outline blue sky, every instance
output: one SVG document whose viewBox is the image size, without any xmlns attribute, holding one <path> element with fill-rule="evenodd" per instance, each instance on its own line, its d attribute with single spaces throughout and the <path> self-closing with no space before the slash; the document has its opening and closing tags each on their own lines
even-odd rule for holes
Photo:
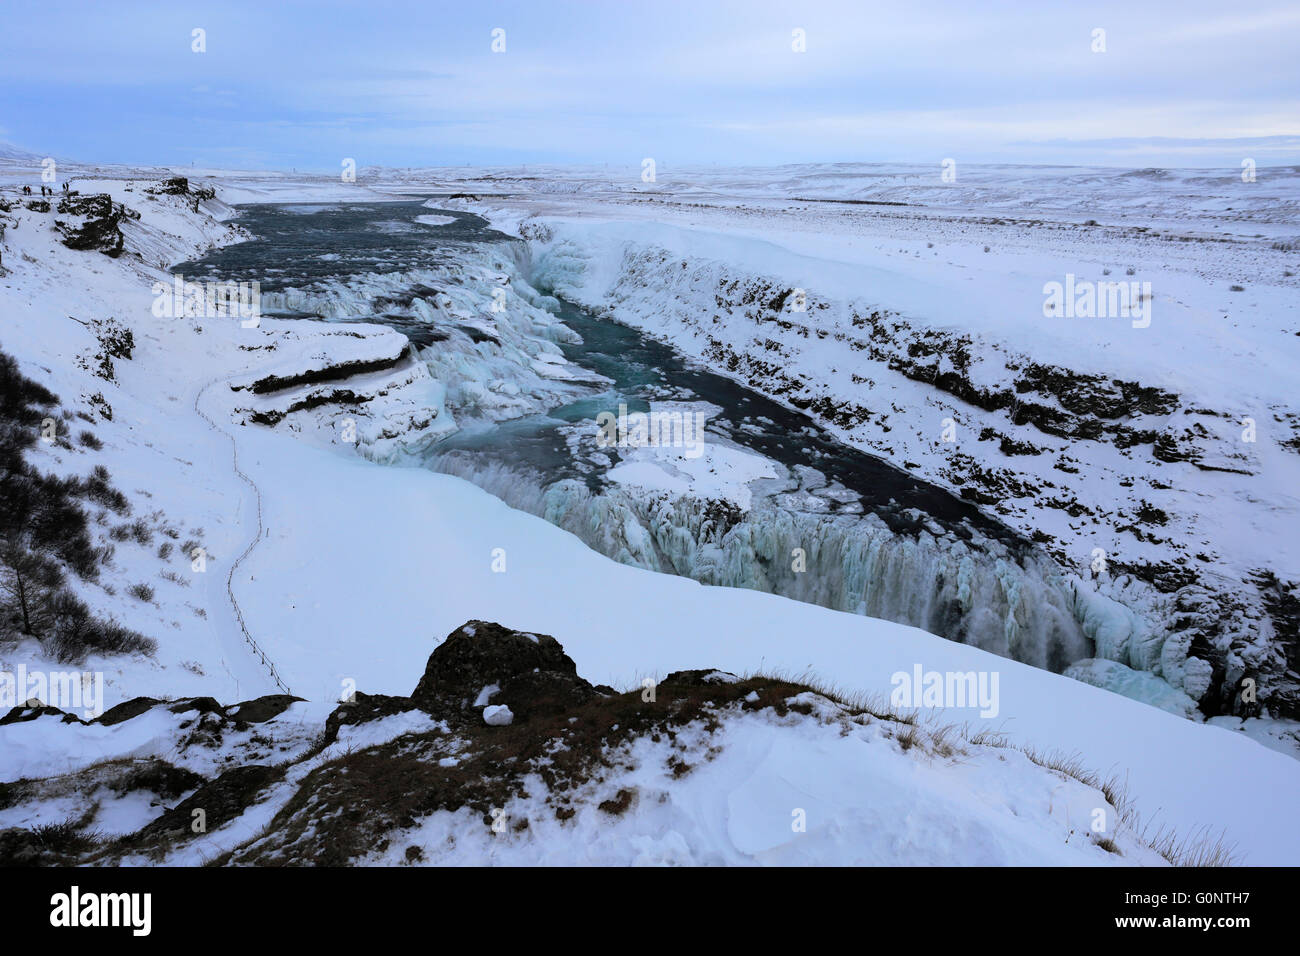
<svg viewBox="0 0 1300 956">
<path fill-rule="evenodd" d="M 1300 164 L 1300 2 L 951 3 L 681 2 L 329 2 L 80 2 L 5 0 L 0 13 L 0 138 L 42 155 L 98 161 L 335 171 L 346 156 L 363 166 L 573 162 L 747 165 L 807 161 L 939 161 L 1198 166 Z M 206 53 L 192 52 L 193 29 L 206 30 Z M 494 28 L 505 29 L 505 53 L 491 52 Z M 805 30 L 806 53 L 792 50 L 793 30 Z M 1097 28 L 1105 31 L 1105 52 L 1092 52 Z"/>
</svg>

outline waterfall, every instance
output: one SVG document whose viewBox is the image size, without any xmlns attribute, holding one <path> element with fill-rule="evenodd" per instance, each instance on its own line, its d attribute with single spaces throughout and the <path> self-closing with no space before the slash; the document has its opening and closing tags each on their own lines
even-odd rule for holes
<svg viewBox="0 0 1300 956">
<path fill-rule="evenodd" d="M 810 514 L 783 509 L 758 496 L 748 513 L 727 510 L 714 501 L 609 485 L 596 492 L 576 478 L 550 482 L 534 470 L 511 468 L 459 450 L 428 457 L 428 467 L 469 480 L 516 508 L 532 513 L 574 534 L 593 549 L 623 563 L 691 578 L 704 584 L 755 589 L 822 606 L 906 624 L 1041 668 L 1059 672 L 1075 661 L 1092 656 L 1092 645 L 1072 613 L 1072 595 L 1057 567 L 1028 548 L 1018 555 L 1005 544 L 975 533 L 970 541 L 921 529 L 916 535 L 895 533 L 877 516 Z"/>
</svg>

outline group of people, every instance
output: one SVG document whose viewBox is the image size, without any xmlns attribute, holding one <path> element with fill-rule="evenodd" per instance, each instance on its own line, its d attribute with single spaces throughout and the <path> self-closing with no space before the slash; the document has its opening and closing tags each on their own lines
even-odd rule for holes
<svg viewBox="0 0 1300 956">
<path fill-rule="evenodd" d="M 41 196 L 54 197 L 55 191 L 53 187 L 42 184 L 39 186 Z M 24 185 L 22 188 L 22 193 L 29 196 L 34 195 L 30 185 Z M 65 181 L 62 185 L 62 191 L 65 196 L 70 195 L 69 184 Z M 0 274 L 4 274 L 2 259 L 0 259 Z M 3 224 L 0 224 L 0 236 L 3 236 Z M 16 220 L 14 224 L 16 227 Z"/>
<path fill-rule="evenodd" d="M 52 196 L 56 193 L 52 187 L 41 184 L 40 188 L 42 196 Z M 24 194 L 28 195 L 32 195 L 32 191 L 30 186 L 24 185 L 23 190 Z M 62 190 L 65 195 L 69 192 L 68 182 L 62 184 Z"/>
</svg>

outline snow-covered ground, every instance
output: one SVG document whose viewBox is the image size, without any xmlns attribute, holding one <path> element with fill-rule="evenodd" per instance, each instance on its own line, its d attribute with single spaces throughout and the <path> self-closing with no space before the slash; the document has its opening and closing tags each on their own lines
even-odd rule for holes
<svg viewBox="0 0 1300 956">
<path fill-rule="evenodd" d="M 1239 733 L 1175 717 L 1146 704 L 910 628 L 740 589 L 716 588 L 619 564 L 590 551 L 578 539 L 454 477 L 375 463 L 344 442 L 303 441 L 250 423 L 249 387 L 259 378 L 393 356 L 385 333 L 347 341 L 336 324 L 264 320 L 252 329 L 231 318 L 169 319 L 153 315 L 153 283 L 171 280 L 159 267 L 237 238 L 218 200 L 193 209 L 180 197 L 144 198 L 145 180 L 122 178 L 73 188 L 107 191 L 142 215 L 125 226 L 128 254 L 119 259 L 64 248 L 51 230 L 52 215 L 16 208 L 4 236 L 0 344 L 34 378 L 92 417 L 101 453 L 39 445 L 37 464 L 67 474 L 102 462 L 154 531 L 149 546 L 121 542 L 102 583 L 81 588 L 91 605 L 158 640 L 155 659 L 94 659 L 86 666 L 107 672 L 109 705 L 135 696 L 210 695 L 227 704 L 279 690 L 264 657 L 292 692 L 319 706 L 356 687 L 372 693 L 406 694 L 437 639 L 474 618 L 558 636 L 587 679 L 625 689 L 670 670 L 714 666 L 737 672 L 814 673 L 846 688 L 888 697 L 896 672 L 929 671 L 999 674 L 997 717 L 964 707 L 934 708 L 933 717 L 982 725 L 1045 751 L 1077 752 L 1086 766 L 1124 777 L 1141 812 L 1183 832 L 1222 827 L 1248 863 L 1300 863 L 1300 830 L 1293 813 L 1300 763 Z M 1150 328 L 1087 326 L 1042 318 L 1040 287 L 1061 264 L 1029 243 L 987 269 L 956 222 L 884 223 L 912 235 L 904 254 L 901 236 L 845 239 L 866 225 L 850 216 L 838 236 L 805 207 L 751 213 L 733 198 L 721 212 L 655 202 L 635 188 L 593 202 L 556 196 L 489 203 L 496 224 L 534 234 L 534 278 L 699 353 L 714 310 L 731 316 L 713 332 L 739 353 L 752 345 L 741 302 L 709 306 L 721 283 L 761 276 L 800 285 L 828 336 L 844 330 L 850 302 L 868 302 L 943 326 L 962 320 L 952 304 L 970 305 L 963 327 L 1016 354 L 1140 380 L 1233 416 L 1258 408 L 1261 442 L 1249 451 L 1251 477 L 1162 464 L 1150 475 L 1103 441 L 1080 479 L 1054 469 L 1051 478 L 1095 512 L 1115 513 L 1114 492 L 1127 476 L 1147 483 L 1133 492 L 1166 510 L 1179 534 L 1160 556 L 1205 548 L 1225 581 L 1258 565 L 1294 580 L 1292 452 L 1280 448 L 1273 414 L 1286 410 L 1285 365 L 1293 353 L 1294 289 L 1261 256 L 1238 255 L 1201 277 L 1205 256 L 1173 261 L 1153 280 L 1158 306 Z M 996 830 L 977 839 L 941 830 L 962 807 L 975 820 L 987 787 L 1017 791 L 1016 771 L 931 769 L 916 763 L 871 764 L 855 742 L 780 736 L 776 755 L 762 756 L 767 730 L 748 717 L 727 728 L 727 759 L 690 784 L 654 824 L 662 832 L 707 825 L 717 853 L 696 860 L 829 861 L 836 840 L 882 826 L 915 827 L 906 845 L 948 847 L 967 862 L 1065 861 L 1065 856 L 995 855 Z M 899 408 L 887 427 L 873 417 L 844 435 L 954 485 L 947 461 L 955 450 L 995 457 L 976 437 L 984 424 L 1038 445 L 1051 444 L 1043 434 L 956 403 L 856 357 L 839 363 L 833 350 L 765 321 L 763 333 L 781 345 L 780 365 L 846 402 L 854 372 L 871 376 Z M 796 853 L 779 853 L 754 815 L 809 773 L 810 760 L 822 775 L 810 797 L 827 801 L 830 822 Z M 43 733 L 37 748 L 21 743 L 31 724 L 0 726 L 0 780 L 87 764 L 111 755 L 63 733 Z M 1006 520 L 1045 529 L 1082 566 L 1096 543 L 1122 557 L 1131 538 L 1102 537 L 1101 515 L 1082 523 L 1049 518 L 1038 494 L 1006 502 Z M 374 421 L 406 420 L 413 441 L 425 441 L 438 416 L 414 419 L 411 410 L 438 408 L 436 371 L 373 384 Z M 277 177 L 210 177 L 220 201 L 329 201 L 359 193 Z M 107 382 L 74 361 L 97 344 L 82 320 L 111 316 L 133 329 L 138 347 Z M 905 800 L 884 783 L 917 776 L 945 798 L 908 819 Z M 207 571 L 157 553 L 169 530 L 207 550 Z M 0 650 L 2 664 L 61 669 L 30 642 Z M 843 796 L 872 779 L 897 812 L 863 815 L 870 800 Z M 927 234 L 952 271 L 898 264 L 928 254 Z M 1219 290 L 1230 269 L 1242 269 L 1249 295 Z M 958 422 L 957 449 L 937 443 L 944 416 Z M 1134 247 L 1142 239 L 1109 238 L 1117 267 Z M 245 638 L 225 585 L 234 561 L 243 556 L 229 584 L 256 649 Z M 1239 327 L 1217 325 L 1209 307 L 1230 304 Z M 127 595 L 126 587 L 145 580 L 156 588 L 149 603 Z M 683 859 L 663 839 L 645 859 Z M 1001 314 L 997 305 L 1029 296 L 1023 314 Z M 1149 331 L 1158 349 L 1124 345 Z M 1079 453 L 1064 444 L 1043 460 Z"/>
<path fill-rule="evenodd" d="M 238 862 L 472 865 L 818 864 L 825 865 L 941 865 L 957 862 L 1003 865 L 1165 865 L 1134 820 L 1124 817 L 1122 791 L 1044 767 L 1044 757 L 876 716 L 810 691 L 714 671 L 694 685 L 666 680 L 648 702 L 634 689 L 630 705 L 656 715 L 654 726 L 671 732 L 633 733 L 600 746 L 598 765 L 567 764 L 557 777 L 550 755 L 530 760 L 476 794 L 476 780 L 464 770 L 491 763 L 493 746 L 511 746 L 507 732 L 491 730 L 491 704 L 468 723 L 433 719 L 404 699 L 386 699 L 387 715 L 338 725 L 332 738 L 318 737 L 324 714 L 310 703 L 258 702 L 222 713 L 195 701 L 156 705 L 111 726 L 66 727 L 47 715 L 2 728 L 27 776 L 47 778 L 18 787 L 0 814 L 0 829 L 56 824 L 70 816 L 87 816 L 103 835 L 126 839 L 95 862 L 198 864 L 230 851 Z M 166 805 L 172 821 L 188 821 L 191 809 L 216 804 L 218 791 L 227 795 L 207 834 L 157 842 L 141 837 Z M 381 784 L 370 776 L 416 752 L 423 767 L 419 790 L 386 797 Z M 543 754 L 586 748 L 591 707 L 544 729 L 556 735 Z M 363 820 L 360 839 L 331 833 L 340 798 Z M 707 698 L 699 710 L 669 706 L 685 693 Z M 131 785 L 151 771 L 158 799 Z M 401 804 L 422 804 L 428 809 L 406 821 Z M 242 773 L 259 781 L 250 787 L 233 779 Z M 280 774 L 267 772 L 270 762 L 285 763 Z M 338 787 L 361 787 L 344 799 Z M 606 705 L 628 708 L 627 696 Z"/>
<path fill-rule="evenodd" d="M 1075 580 L 1075 609 L 1102 662 L 1075 667 L 1076 676 L 1154 701 L 1169 694 L 1143 675 L 1159 676 L 1186 705 L 1201 701 L 1211 713 L 1242 713 L 1244 680 L 1254 680 L 1267 713 L 1295 716 L 1300 698 L 1296 606 L 1300 414 L 1291 385 L 1300 350 L 1300 200 L 1294 168 L 1268 169 L 1248 183 L 1237 172 L 995 167 L 964 169 L 948 184 L 936 169 L 846 165 L 765 170 L 661 170 L 655 184 L 607 170 L 440 171 L 439 184 L 478 196 L 454 201 L 529 239 L 533 283 L 640 329 L 782 401 L 807 410 L 847 441 L 979 503 L 1044 547 Z M 1049 284 L 1098 294 L 1095 317 L 1050 304 Z M 1132 283 L 1134 311 L 1112 315 L 1106 283 Z"/>
<path fill-rule="evenodd" d="M 96 863 L 196 865 L 233 851 L 236 862 L 474 865 L 818 864 L 825 865 L 1166 865 L 1149 841 L 1155 831 L 1124 814 L 1123 789 L 1049 768 L 1045 756 L 878 716 L 805 689 L 713 671 L 696 682 L 664 681 L 648 702 L 639 689 L 604 706 L 644 709 L 660 732 L 627 734 L 597 747 L 598 764 L 567 763 L 557 778 L 551 756 L 588 746 L 592 707 L 542 729 L 556 735 L 541 757 L 479 784 L 465 769 L 491 765 L 494 746 L 512 746 L 506 731 L 491 730 L 494 707 L 475 700 L 469 721 L 434 719 L 406 698 L 385 698 L 384 714 L 326 727 L 322 707 L 269 699 L 222 711 L 197 700 L 153 705 L 108 726 L 66 724 L 44 715 L 1 728 L 13 768 L 32 780 L 9 790 L 0 829 L 53 826 L 70 817 L 86 819 L 103 836 L 124 841 L 104 848 Z M 389 796 L 374 775 L 418 752 L 423 769 L 418 789 Z M 365 824 L 351 835 L 331 834 L 340 798 Z M 214 808 L 201 838 L 184 832 L 193 809 Z M 151 836 L 163 810 L 179 833 L 168 842 Z M 407 820 L 401 805 L 423 803 L 428 809 Z M 704 698 L 703 706 L 675 704 L 685 693 Z M 362 789 L 342 799 L 338 787 Z"/>
</svg>

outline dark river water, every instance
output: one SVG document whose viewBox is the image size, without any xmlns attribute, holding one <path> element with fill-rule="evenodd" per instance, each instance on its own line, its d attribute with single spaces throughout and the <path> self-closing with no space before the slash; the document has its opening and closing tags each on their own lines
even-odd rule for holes
<svg viewBox="0 0 1300 956">
<path fill-rule="evenodd" d="M 175 266 L 172 271 L 192 280 L 260 281 L 262 292 L 278 291 L 290 286 L 302 288 L 319 281 L 371 273 L 389 273 L 436 267 L 447 259 L 444 251 L 459 245 L 512 241 L 475 214 L 429 209 L 420 199 L 402 201 L 334 204 L 260 204 L 240 206 L 238 224 L 253 233 L 253 240 L 216 249 L 200 259 Z M 419 216 L 455 217 L 453 223 L 432 226 L 416 221 Z"/>
<path fill-rule="evenodd" d="M 669 391 L 676 400 L 701 400 L 725 409 L 720 421 L 710 422 L 710 430 L 721 433 L 734 443 L 789 467 L 808 465 L 858 495 L 864 509 L 878 514 L 895 532 L 914 532 L 924 519 L 907 513 L 915 508 L 961 537 L 969 537 L 969 526 L 1007 543 L 1020 541 L 1014 533 L 953 494 L 917 479 L 884 461 L 842 444 L 808 417 L 685 358 L 669 346 L 624 325 L 597 317 L 573 304 L 561 300 L 560 319 L 583 337 L 581 344 L 560 344 L 568 360 L 614 380 L 613 390 L 512 423 L 509 432 L 517 450 L 483 434 L 453 436 L 441 443 L 441 449 L 498 447 L 497 455 L 531 465 L 548 458 L 552 468 L 562 469 L 571 456 L 562 440 L 544 441 L 558 423 L 592 422 L 599 412 L 626 403 L 629 412 L 649 410 L 651 399 Z M 528 444 L 546 444 L 531 454 Z"/>
<path fill-rule="evenodd" d="M 789 467 L 807 464 L 860 496 L 863 508 L 879 515 L 896 532 L 914 531 L 924 519 L 907 513 L 918 509 L 956 535 L 968 538 L 970 526 L 1007 544 L 1021 544 L 1023 539 L 969 503 L 882 460 L 842 444 L 806 416 L 707 369 L 632 328 L 594 316 L 571 303 L 561 302 L 560 319 L 583 338 L 581 344 L 560 343 L 568 360 L 613 380 L 613 389 L 551 411 L 487 429 L 473 428 L 440 442 L 439 451 L 463 450 L 492 455 L 508 464 L 524 464 L 557 478 L 577 476 L 564 440 L 554 433 L 556 425 L 593 420 L 598 412 L 626 402 L 629 412 L 648 410 L 651 398 L 671 392 L 677 400 L 701 399 L 724 409 L 723 420 L 710 425 L 735 443 Z M 263 293 L 365 274 L 439 268 L 456 246 L 514 241 L 471 213 L 427 208 L 421 198 L 409 201 L 333 204 L 262 204 L 240 207 L 239 224 L 254 234 L 254 240 L 222 248 L 172 270 L 190 280 L 260 281 Z M 433 289 L 416 286 L 395 297 L 390 311 L 356 319 L 384 324 L 403 332 L 418 346 L 436 347 L 438 331 L 401 311 L 415 296 L 435 294 Z M 417 216 L 445 216 L 456 221 L 434 227 L 417 222 Z"/>
</svg>

